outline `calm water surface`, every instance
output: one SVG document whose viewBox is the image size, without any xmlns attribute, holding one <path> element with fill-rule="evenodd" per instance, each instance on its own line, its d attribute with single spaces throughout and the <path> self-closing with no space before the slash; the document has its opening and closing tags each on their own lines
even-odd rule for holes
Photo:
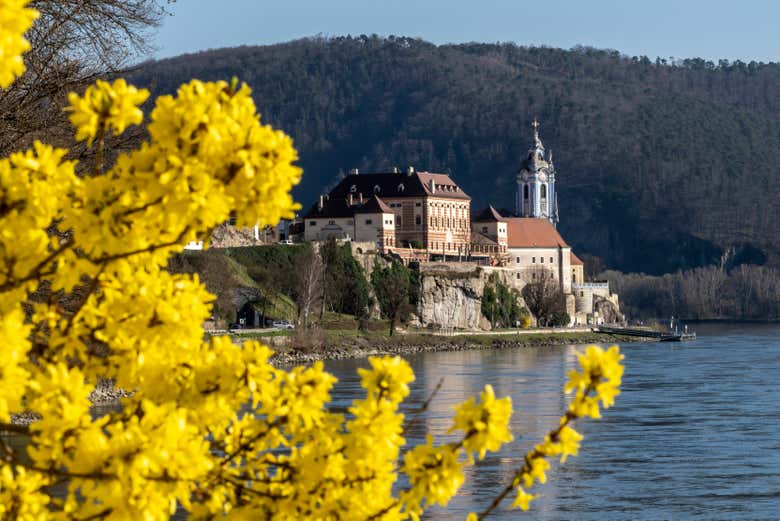
<svg viewBox="0 0 780 521">
<path fill-rule="evenodd" d="M 621 345 L 626 357 L 626 373 L 618 403 L 599 420 L 584 420 L 577 429 L 585 435 L 581 454 L 560 466 L 554 463 L 549 482 L 533 490 L 540 495 L 526 518 L 555 520 L 654 519 L 780 519 L 780 325 L 696 325 L 699 339 L 689 343 L 641 343 Z M 522 455 L 545 435 L 565 410 L 567 398 L 561 391 L 568 371 L 576 367 L 577 346 L 420 354 L 409 358 L 417 376 L 409 403 L 418 404 L 429 395 L 443 376 L 445 383 L 425 416 L 408 438 L 417 443 L 425 430 L 444 437 L 455 405 L 491 383 L 499 396 L 511 395 L 515 409 L 511 428 L 517 440 L 468 471 L 462 492 L 446 510 L 431 511 L 426 520 L 464 519 L 468 511 L 481 511 L 521 464 Z M 328 361 L 327 367 L 339 377 L 333 400 L 344 407 L 360 392 L 356 368 L 368 365 L 365 360 Z M 494 519 L 524 518 L 523 513 L 502 511 Z"/>
</svg>

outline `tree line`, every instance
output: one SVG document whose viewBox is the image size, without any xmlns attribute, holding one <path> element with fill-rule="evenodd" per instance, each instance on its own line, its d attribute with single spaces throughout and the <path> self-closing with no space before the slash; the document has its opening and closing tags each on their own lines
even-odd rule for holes
<svg viewBox="0 0 780 521">
<path fill-rule="evenodd" d="M 780 271 L 775 268 L 746 264 L 742 264 L 731 270 L 726 270 L 719 266 L 702 267 L 660 276 L 653 276 L 642 274 L 625 274 L 615 271 L 608 271 L 603 274 L 610 283 L 611 289 L 620 295 L 622 311 L 630 318 L 638 319 L 667 318 L 671 315 L 687 319 L 780 320 Z"/>
<path fill-rule="evenodd" d="M 780 64 L 723 62 L 625 56 L 616 51 L 579 47 L 569 50 L 501 44 L 434 45 L 415 38 L 365 36 L 312 38 L 275 45 L 214 50 L 140 65 L 132 79 L 158 93 L 171 92 L 185 76 L 195 75 L 207 79 L 237 77 L 249 83 L 265 120 L 292 133 L 305 173 L 295 197 L 306 206 L 353 167 L 373 171 L 411 164 L 421 170 L 449 172 L 473 199 L 474 209 L 489 203 L 511 209 L 515 173 L 531 141 L 530 120 L 539 117 L 544 144 L 555 152 L 562 233 L 578 252 L 598 256 L 612 269 L 658 275 L 717 263 L 728 244 L 746 243 L 762 251 L 774 265 L 780 253 L 780 223 L 771 194 L 780 192 L 780 95 Z"/>
</svg>

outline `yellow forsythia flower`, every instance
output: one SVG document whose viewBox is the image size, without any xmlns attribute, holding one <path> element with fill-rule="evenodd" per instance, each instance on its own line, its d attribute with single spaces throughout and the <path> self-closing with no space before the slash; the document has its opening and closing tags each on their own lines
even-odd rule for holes
<svg viewBox="0 0 780 521">
<path fill-rule="evenodd" d="M 88 87 L 82 97 L 72 92 L 68 96 L 70 116 L 70 120 L 76 129 L 76 140 L 86 140 L 90 145 L 98 134 L 101 124 L 105 130 L 111 129 L 117 134 L 123 133 L 127 126 L 140 124 L 143 120 L 143 113 L 139 107 L 149 97 L 149 92 L 145 89 L 138 90 L 134 86 L 128 85 L 124 79 L 118 79 L 112 84 L 102 80 L 98 80 L 95 85 Z"/>
<path fill-rule="evenodd" d="M 527 511 L 530 507 L 530 503 L 537 497 L 527 492 L 521 487 L 517 487 L 517 493 L 516 498 L 512 505 L 513 509 L 518 507 L 525 511 Z"/>
<path fill-rule="evenodd" d="M 457 491 L 464 482 L 463 467 L 459 464 L 457 451 L 452 445 L 433 446 L 433 438 L 429 435 L 425 445 L 418 445 L 406 454 L 404 458 L 404 471 L 408 476 L 411 483 L 411 490 L 405 494 L 404 500 L 412 511 L 416 511 L 416 508 L 410 505 L 431 504 L 445 505 Z"/>
<path fill-rule="evenodd" d="M 496 399 L 492 386 L 486 385 L 484 390 L 480 395 L 479 403 L 472 397 L 456 407 L 454 425 L 449 431 L 460 430 L 465 433 L 464 448 L 470 452 L 477 452 L 481 460 L 487 451 L 498 451 L 502 444 L 514 440 L 508 427 L 512 409 L 510 397 Z"/>
<path fill-rule="evenodd" d="M 414 374 L 408 363 L 399 356 L 391 357 L 369 357 L 370 369 L 358 369 L 361 379 L 361 385 L 373 395 L 387 399 L 394 403 L 400 403 L 409 393 L 408 384 L 414 381 Z"/>
<path fill-rule="evenodd" d="M 16 519 L 28 521 L 44 521 L 50 519 L 51 514 L 48 509 L 49 497 L 41 490 L 50 484 L 50 480 L 40 473 L 27 471 L 23 466 L 0 465 L 0 519 Z"/>
<path fill-rule="evenodd" d="M 21 55 L 29 49 L 29 42 L 22 36 L 32 25 L 34 21 L 39 15 L 37 11 L 25 7 L 30 0 L 0 0 L 0 87 L 6 88 L 20 75 L 25 71 L 25 65 Z"/>
</svg>

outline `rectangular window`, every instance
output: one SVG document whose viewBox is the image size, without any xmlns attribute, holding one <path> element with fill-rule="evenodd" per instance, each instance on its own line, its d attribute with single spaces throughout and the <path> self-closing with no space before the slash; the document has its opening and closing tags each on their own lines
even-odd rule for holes
<svg viewBox="0 0 780 521">
<path fill-rule="evenodd" d="M 536 273 L 532 273 L 532 279 L 535 279 L 536 277 Z"/>
<path fill-rule="evenodd" d="M 415 203 L 416 208 L 417 207 L 421 207 L 421 203 L 420 202 L 416 202 L 418 203 Z"/>
<path fill-rule="evenodd" d="M 544 263 L 544 257 L 540 257 L 540 263 Z"/>
<path fill-rule="evenodd" d="M 421 225 L 421 217 L 420 215 L 416 215 L 415 218 L 415 222 L 417 226 Z"/>
<path fill-rule="evenodd" d="M 550 263 L 554 263 L 553 257 L 550 257 L 549 259 Z"/>
<path fill-rule="evenodd" d="M 516 278 L 519 279 L 521 278 L 521 274 L 519 272 L 516 274 Z"/>
<path fill-rule="evenodd" d="M 488 231 L 488 229 L 485 225 L 483 228 L 482 226 L 482 231 L 483 233 L 487 233 Z"/>
<path fill-rule="evenodd" d="M 365 222 L 366 225 L 371 225 L 372 223 L 372 219 L 366 219 Z"/>
<path fill-rule="evenodd" d="M 520 261 L 520 257 L 516 257 L 516 263 L 518 263 L 519 265 Z"/>
<path fill-rule="evenodd" d="M 335 220 L 329 220 L 329 225 L 335 225 Z"/>
<path fill-rule="evenodd" d="M 532 263 L 536 263 L 536 257 L 532 257 Z"/>
</svg>

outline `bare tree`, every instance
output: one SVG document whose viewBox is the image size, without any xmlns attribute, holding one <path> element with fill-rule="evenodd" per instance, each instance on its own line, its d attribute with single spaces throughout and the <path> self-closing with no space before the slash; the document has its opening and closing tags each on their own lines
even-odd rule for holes
<svg viewBox="0 0 780 521">
<path fill-rule="evenodd" d="M 81 90 L 96 79 L 118 73 L 133 59 L 143 56 L 151 50 L 149 44 L 151 31 L 159 24 L 165 14 L 165 0 L 33 0 L 30 5 L 39 11 L 40 16 L 28 33 L 31 49 L 25 56 L 27 71 L 8 88 L 0 92 L 0 153 L 4 156 L 13 151 L 26 147 L 37 138 L 54 145 L 72 147 L 72 132 L 63 109 L 66 105 L 68 92 Z M 109 149 L 130 145 L 126 139 L 137 140 L 139 135 L 130 134 L 121 141 L 113 140 Z M 71 151 L 77 159 L 90 153 L 82 147 L 76 147 Z"/>
<path fill-rule="evenodd" d="M 294 269 L 295 279 L 295 286 L 294 290 L 296 303 L 298 311 L 298 326 L 304 328 L 308 327 L 308 320 L 311 313 L 318 308 L 323 295 L 322 286 L 324 267 L 320 255 L 312 248 L 308 248 L 297 257 L 296 256 Z"/>
<path fill-rule="evenodd" d="M 412 278 L 412 272 L 400 262 L 392 262 L 388 267 L 375 266 L 371 276 L 371 282 L 378 300 L 383 316 L 389 320 L 389 336 L 394 334 L 396 323 L 408 315 L 413 308 L 411 302 L 413 297 Z"/>
<path fill-rule="evenodd" d="M 522 290 L 522 295 L 528 309 L 536 318 L 539 325 L 546 326 L 551 324 L 556 315 L 565 311 L 565 304 L 564 297 L 554 270 L 538 267 L 524 271 L 525 285 Z"/>
</svg>

